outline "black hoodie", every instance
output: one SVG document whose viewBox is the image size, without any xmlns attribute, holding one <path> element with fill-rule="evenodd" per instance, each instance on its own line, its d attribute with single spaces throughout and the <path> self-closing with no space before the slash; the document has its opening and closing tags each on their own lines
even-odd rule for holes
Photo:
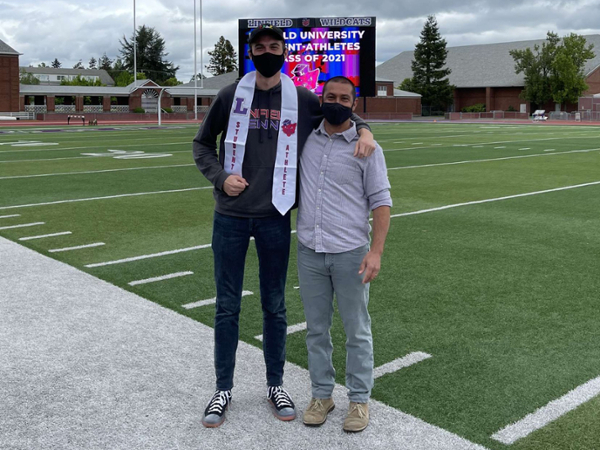
<svg viewBox="0 0 600 450">
<path fill-rule="evenodd" d="M 193 155 L 197 166 L 206 178 L 215 186 L 214 195 L 216 202 L 216 212 L 226 215 L 249 218 L 256 218 L 273 216 L 280 214 L 271 203 L 273 176 L 276 157 L 281 103 L 281 83 L 266 91 L 255 89 L 242 170 L 242 175 L 249 184 L 239 196 L 229 197 L 222 189 L 224 181 L 230 175 L 223 169 L 225 152 L 225 141 L 231 108 L 237 84 L 237 82 L 224 88 L 219 92 L 193 141 Z M 299 156 L 309 135 L 323 120 L 320 104 L 317 96 L 305 88 L 297 86 L 298 98 L 298 120 L 297 131 Z M 356 122 L 357 129 L 369 127 L 364 121 L 354 114 L 352 120 Z M 221 134 L 218 157 L 216 150 L 216 142 L 219 134 Z"/>
</svg>

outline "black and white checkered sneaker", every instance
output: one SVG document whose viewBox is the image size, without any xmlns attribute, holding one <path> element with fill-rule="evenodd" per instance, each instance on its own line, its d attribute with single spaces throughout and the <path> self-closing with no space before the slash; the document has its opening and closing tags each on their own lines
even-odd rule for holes
<svg viewBox="0 0 600 450">
<path fill-rule="evenodd" d="M 217 390 L 206 407 L 202 421 L 202 423 L 205 427 L 212 428 L 220 426 L 225 419 L 225 412 L 228 408 L 232 398 L 231 390 L 223 391 Z"/>
<path fill-rule="evenodd" d="M 279 420 L 286 421 L 292 420 L 296 418 L 296 413 L 294 404 L 290 396 L 285 389 L 280 386 L 269 386 L 267 396 L 267 398 L 272 407 L 273 413 Z"/>
</svg>

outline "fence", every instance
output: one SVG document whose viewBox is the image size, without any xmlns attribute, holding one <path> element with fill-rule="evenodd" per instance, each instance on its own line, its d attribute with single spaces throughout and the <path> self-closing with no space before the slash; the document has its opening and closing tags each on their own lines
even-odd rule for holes
<svg viewBox="0 0 600 450">
<path fill-rule="evenodd" d="M 76 106 L 74 105 L 56 105 L 55 108 L 55 112 L 60 113 L 75 113 L 76 111 Z"/>
<path fill-rule="evenodd" d="M 492 111 L 488 112 L 472 113 L 459 112 L 445 113 L 445 120 L 479 120 L 483 119 L 500 120 L 528 120 L 530 116 L 526 113 L 522 113 L 514 111 Z"/>
<path fill-rule="evenodd" d="M 179 105 L 177 106 L 172 106 L 171 109 L 172 109 L 174 113 L 186 113 L 187 111 L 187 106 L 183 105 Z"/>
<path fill-rule="evenodd" d="M 0 112 L 0 117 L 13 117 L 17 119 L 18 120 L 35 120 L 35 113 L 33 112 Z"/>
<path fill-rule="evenodd" d="M 110 113 L 129 113 L 129 106 L 127 105 L 111 105 Z"/>
<path fill-rule="evenodd" d="M 26 112 L 35 113 L 46 113 L 47 109 L 46 105 L 25 105 L 25 110 Z"/>
<path fill-rule="evenodd" d="M 102 113 L 103 111 L 103 106 L 101 105 L 84 105 L 83 108 L 83 112 L 88 113 Z"/>
<path fill-rule="evenodd" d="M 562 112 L 551 112 L 549 115 L 549 120 L 564 121 L 573 121 L 578 122 L 585 121 L 592 122 L 600 121 L 600 111 L 583 110 L 585 111 L 570 112 L 572 113 Z"/>
</svg>

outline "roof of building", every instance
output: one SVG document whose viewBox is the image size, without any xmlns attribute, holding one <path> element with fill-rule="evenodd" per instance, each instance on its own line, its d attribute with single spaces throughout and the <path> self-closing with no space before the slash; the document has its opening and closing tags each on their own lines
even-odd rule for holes
<svg viewBox="0 0 600 450">
<path fill-rule="evenodd" d="M 524 87 L 524 73 L 516 74 L 514 69 L 515 63 L 509 51 L 515 49 L 520 50 L 542 44 L 546 39 L 535 40 L 490 44 L 448 47 L 447 66 L 452 71 L 449 77 L 449 82 L 459 88 L 504 87 Z M 376 70 L 378 79 L 382 77 L 392 79 L 397 87 L 404 79 L 412 77 L 411 63 L 414 57 L 414 51 L 405 51 L 378 66 Z M 584 36 L 589 44 L 593 44 L 596 56 L 586 62 L 584 71 L 587 76 L 600 65 L 600 34 Z"/>
<path fill-rule="evenodd" d="M 420 94 L 411 92 L 397 89 L 394 89 L 394 97 L 413 98 L 420 98 L 423 96 Z"/>
<path fill-rule="evenodd" d="M 4 41 L 0 40 L 0 54 L 15 55 L 20 55 L 20 53 L 15 50 L 7 44 Z"/>
<path fill-rule="evenodd" d="M 26 95 L 47 95 L 51 94 L 56 95 L 72 95 L 101 96 L 107 95 L 114 96 L 129 96 L 131 92 L 130 87 L 102 86 L 81 86 L 45 85 L 36 85 L 20 84 L 20 93 Z"/>
<path fill-rule="evenodd" d="M 99 77 L 101 83 L 110 86 L 114 86 L 115 83 L 106 70 L 102 69 L 72 69 L 64 68 L 42 67 L 23 67 L 19 68 L 26 72 L 34 74 L 63 75 L 78 76 L 76 75 L 87 76 L 95 76 Z"/>
<path fill-rule="evenodd" d="M 208 89 L 219 90 L 226 86 L 231 84 L 235 82 L 239 77 L 239 73 L 236 71 L 208 78 L 200 79 L 197 82 L 199 88 L 202 84 L 203 89 Z M 180 87 L 194 87 L 196 82 L 192 81 L 191 82 L 180 85 Z"/>
</svg>

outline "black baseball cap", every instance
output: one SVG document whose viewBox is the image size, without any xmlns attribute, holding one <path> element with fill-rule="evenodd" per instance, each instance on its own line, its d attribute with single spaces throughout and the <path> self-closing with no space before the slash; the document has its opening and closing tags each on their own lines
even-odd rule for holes
<svg viewBox="0 0 600 450">
<path fill-rule="evenodd" d="M 249 44 L 254 43 L 259 37 L 264 35 L 269 34 L 281 41 L 285 42 L 284 34 L 282 30 L 279 28 L 269 24 L 261 24 L 251 32 L 248 40 Z"/>
</svg>

